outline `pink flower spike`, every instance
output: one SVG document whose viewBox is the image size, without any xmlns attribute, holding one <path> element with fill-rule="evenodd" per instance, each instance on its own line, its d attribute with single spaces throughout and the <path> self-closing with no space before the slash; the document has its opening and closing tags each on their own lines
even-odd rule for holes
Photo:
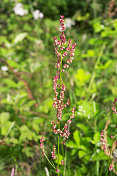
<svg viewBox="0 0 117 176">
<path fill-rule="evenodd" d="M 15 170 L 16 169 L 12 168 L 11 175 L 12 176 L 14 176 Z"/>
</svg>

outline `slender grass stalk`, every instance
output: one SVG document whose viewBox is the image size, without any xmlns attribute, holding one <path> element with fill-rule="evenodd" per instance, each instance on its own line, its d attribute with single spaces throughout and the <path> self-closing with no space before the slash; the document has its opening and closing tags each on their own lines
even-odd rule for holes
<svg viewBox="0 0 117 176">
<path fill-rule="evenodd" d="M 96 163 L 96 175 L 99 176 L 99 160 L 97 160 Z M 96 116 L 95 119 L 95 133 L 97 133 L 97 117 L 99 116 Z M 94 100 L 93 104 L 94 114 L 96 114 L 96 104 Z M 95 144 L 95 149 L 97 152 L 97 144 Z"/>
<path fill-rule="evenodd" d="M 61 83 L 62 71 L 62 50 L 61 53 L 61 63 L 60 76 L 60 81 Z"/>
<path fill-rule="evenodd" d="M 95 77 L 96 76 L 95 71 L 98 65 L 103 54 L 103 52 L 105 48 L 105 44 L 103 44 L 103 45 L 100 52 L 94 67 L 93 73 L 89 84 L 88 90 L 90 91 L 92 87 Z"/>
<path fill-rule="evenodd" d="M 102 172 L 104 167 L 104 163 L 102 163 L 101 171 L 100 172 L 99 176 L 102 176 Z"/>
<path fill-rule="evenodd" d="M 66 167 L 67 155 L 67 148 L 65 146 L 65 153 L 64 162 L 65 160 L 64 165 L 64 176 L 66 176 Z"/>
<path fill-rule="evenodd" d="M 54 165 L 51 163 L 46 154 L 44 155 L 51 166 L 55 169 L 56 169 Z"/>
<path fill-rule="evenodd" d="M 99 160 L 97 160 L 96 163 L 96 168 L 97 176 L 99 176 L 99 163 L 100 165 Z"/>
</svg>

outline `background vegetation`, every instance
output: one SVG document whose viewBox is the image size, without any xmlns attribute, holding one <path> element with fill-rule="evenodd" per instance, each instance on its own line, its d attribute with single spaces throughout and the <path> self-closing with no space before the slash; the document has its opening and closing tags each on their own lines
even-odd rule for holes
<svg viewBox="0 0 117 176">
<path fill-rule="evenodd" d="M 39 140 L 43 134 L 48 140 L 46 144 L 47 155 L 51 157 L 50 149 L 54 140 L 50 121 L 56 119 L 56 113 L 53 107 L 53 77 L 55 74 L 55 66 L 56 58 L 54 52 L 53 37 L 59 35 L 59 20 L 60 14 L 65 16 L 66 30 L 66 36 L 77 43 L 75 58 L 71 67 L 65 74 L 64 80 L 66 81 L 67 93 L 66 98 L 70 97 L 70 108 L 63 114 L 63 122 L 69 115 L 72 107 L 76 105 L 76 114 L 70 130 L 71 134 L 67 144 L 67 176 L 94 176 L 105 175 L 108 168 L 108 157 L 106 157 L 101 149 L 100 134 L 105 125 L 107 120 L 111 119 L 111 131 L 108 135 L 110 138 L 116 123 L 116 115 L 112 114 L 112 103 L 117 96 L 117 8 L 117 4 L 113 4 L 113 1 L 103 0 L 84 0 L 80 1 L 76 0 L 55 0 L 19 0 L 18 2 L 14 0 L 3 0 L 0 4 L 0 12 L 1 16 L 0 21 L 0 175 L 5 176 L 10 174 L 11 168 L 15 166 L 16 175 L 23 176 L 42 176 L 46 175 L 44 167 L 48 168 L 50 175 L 56 175 L 53 171 L 48 163 L 41 154 Z M 18 13 L 18 9 L 15 8 L 17 3 L 22 3 L 24 11 Z M 41 10 L 37 12 L 37 17 L 34 12 L 37 10 Z M 114 175 L 112 172 L 108 174 Z"/>
</svg>

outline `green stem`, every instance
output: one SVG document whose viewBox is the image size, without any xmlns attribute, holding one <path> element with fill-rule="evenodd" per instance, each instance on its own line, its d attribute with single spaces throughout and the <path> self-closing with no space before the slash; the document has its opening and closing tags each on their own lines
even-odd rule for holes
<svg viewBox="0 0 117 176">
<path fill-rule="evenodd" d="M 59 171 L 59 135 L 58 137 L 58 169 Z M 58 172 L 58 176 L 59 176 L 59 172 Z"/>
<path fill-rule="evenodd" d="M 97 170 L 96 173 L 97 171 L 97 176 L 99 176 L 99 160 L 96 161 L 96 166 Z"/>
<path fill-rule="evenodd" d="M 62 50 L 61 52 L 61 64 L 60 73 L 60 77 L 59 84 L 61 84 L 62 71 Z M 60 141 L 59 134 L 58 136 L 58 169 L 59 171 L 59 151 L 60 143 L 59 145 Z M 59 121 L 59 130 L 60 128 L 60 119 Z M 59 176 L 59 172 L 58 172 L 58 176 Z"/>
<path fill-rule="evenodd" d="M 65 157 L 64 166 L 64 176 L 66 176 L 66 166 L 67 154 L 67 148 L 65 148 L 65 155 L 64 159 Z"/>
<path fill-rule="evenodd" d="M 90 91 L 91 88 L 93 84 L 95 77 L 96 73 L 95 75 L 95 71 L 99 63 L 103 53 L 105 46 L 105 44 L 103 44 L 103 45 L 100 52 L 94 67 L 93 73 L 89 84 L 88 90 Z"/>
<path fill-rule="evenodd" d="M 51 166 L 55 169 L 57 169 L 55 167 L 50 161 L 46 155 L 45 153 L 44 157 L 45 156 Z"/>
<path fill-rule="evenodd" d="M 104 167 L 104 163 L 102 163 L 101 171 L 100 172 L 100 176 L 102 176 L 102 174 Z"/>
<path fill-rule="evenodd" d="M 99 176 L 99 160 L 97 160 L 96 163 L 96 175 Z M 96 114 L 97 109 L 96 111 L 96 105 L 95 100 L 93 103 L 94 115 L 96 115 Z M 95 116 L 95 135 L 97 132 L 97 116 Z M 95 144 L 95 149 L 97 152 L 97 144 Z"/>
<path fill-rule="evenodd" d="M 61 62 L 60 75 L 60 81 L 61 83 L 62 71 L 62 50 L 61 53 Z"/>
<path fill-rule="evenodd" d="M 62 150 L 63 160 L 63 162 L 65 158 L 64 154 L 64 152 L 63 143 L 62 145 Z M 63 163 L 62 170 L 63 172 L 64 170 L 64 165 Z"/>
</svg>

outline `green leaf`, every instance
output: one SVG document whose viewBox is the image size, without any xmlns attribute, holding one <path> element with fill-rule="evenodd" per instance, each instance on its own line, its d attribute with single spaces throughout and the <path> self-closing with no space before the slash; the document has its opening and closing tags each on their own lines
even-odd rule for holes
<svg viewBox="0 0 117 176">
<path fill-rule="evenodd" d="M 33 150 L 31 147 L 25 147 L 27 148 L 23 148 L 22 151 L 22 152 L 26 154 L 27 157 L 32 157 L 34 155 Z"/>
<path fill-rule="evenodd" d="M 7 63 L 14 68 L 19 68 L 21 66 L 14 61 L 15 60 L 7 60 Z"/>
<path fill-rule="evenodd" d="M 7 137 L 8 136 L 11 130 L 15 124 L 15 122 L 12 122 L 7 133 Z"/>
<path fill-rule="evenodd" d="M 10 138 L 10 143 L 17 144 L 20 142 L 15 138 Z"/>
<path fill-rule="evenodd" d="M 94 51 L 92 50 L 88 50 L 87 52 L 87 56 L 90 57 L 94 57 L 95 55 Z"/>
<path fill-rule="evenodd" d="M 1 128 L 1 134 L 4 136 L 8 135 L 9 132 L 11 128 L 12 124 L 12 122 L 8 121 L 2 125 Z"/>
<path fill-rule="evenodd" d="M 9 79 L 5 78 L 7 79 L 4 79 L 4 83 L 7 84 L 8 87 L 11 87 L 16 88 L 17 86 L 17 85 L 13 80 Z"/>
<path fill-rule="evenodd" d="M 42 123 L 43 123 L 44 119 L 42 118 L 38 118 L 40 117 L 37 118 L 32 121 L 32 125 L 33 129 L 37 132 L 39 132 L 39 124 Z"/>
<path fill-rule="evenodd" d="M 104 66 L 105 70 L 106 69 L 109 67 L 112 62 L 110 59 L 109 62 L 108 60 Z"/>
<path fill-rule="evenodd" d="M 95 144 L 100 141 L 100 133 L 98 132 L 94 134 L 93 138 L 94 144 Z"/>
<path fill-rule="evenodd" d="M 78 147 L 73 141 L 69 141 L 66 145 L 67 147 L 72 148 L 78 148 Z"/>
<path fill-rule="evenodd" d="M 29 129 L 26 125 L 23 125 L 20 129 L 21 134 L 20 137 L 20 141 L 25 141 L 26 139 L 30 140 L 34 139 L 35 135 L 35 133 Z"/>
<path fill-rule="evenodd" d="M 90 76 L 89 72 L 87 72 L 83 69 L 78 69 L 77 73 L 75 75 L 76 80 L 77 78 L 76 82 L 78 80 L 81 85 L 84 85 L 86 81 L 87 82 L 89 80 Z"/>
<path fill-rule="evenodd" d="M 75 149 L 72 149 L 71 154 L 72 156 L 76 154 L 75 153 L 79 150 Z"/>
<path fill-rule="evenodd" d="M 59 156 L 59 165 L 61 165 L 61 161 L 63 160 L 63 157 L 60 153 Z M 56 158 L 55 163 L 58 164 L 58 159 L 57 160 Z M 58 158 L 58 155 L 55 156 Z"/>
<path fill-rule="evenodd" d="M 94 153 L 92 156 L 90 160 L 92 161 L 103 160 L 108 160 L 109 158 L 109 157 L 105 155 L 103 151 L 98 152 L 100 153 Z"/>
<path fill-rule="evenodd" d="M 79 145 L 78 148 L 78 149 L 82 150 L 87 151 L 87 147 L 83 145 Z"/>
<path fill-rule="evenodd" d="M 79 151 L 78 154 L 80 159 L 86 155 L 88 153 L 85 151 Z"/>
<path fill-rule="evenodd" d="M 3 140 L 8 144 L 14 144 L 15 145 L 19 143 L 17 139 L 15 138 L 8 138 L 8 137 Z"/>
<path fill-rule="evenodd" d="M 80 133 L 77 129 L 73 134 L 73 138 L 75 141 L 78 147 L 80 144 Z"/>
<path fill-rule="evenodd" d="M 26 31 L 25 33 L 21 33 L 16 36 L 13 43 L 16 44 L 19 42 L 23 41 L 23 40 L 27 35 Z"/>
<path fill-rule="evenodd" d="M 9 118 L 10 117 L 8 112 L 2 112 L 0 115 L 0 120 L 1 124 L 5 124 L 8 120 Z"/>
<path fill-rule="evenodd" d="M 79 130 L 81 130 L 85 133 L 87 134 L 88 130 L 88 127 L 82 123 L 79 123 L 75 125 L 79 128 L 81 129 Z"/>
</svg>

